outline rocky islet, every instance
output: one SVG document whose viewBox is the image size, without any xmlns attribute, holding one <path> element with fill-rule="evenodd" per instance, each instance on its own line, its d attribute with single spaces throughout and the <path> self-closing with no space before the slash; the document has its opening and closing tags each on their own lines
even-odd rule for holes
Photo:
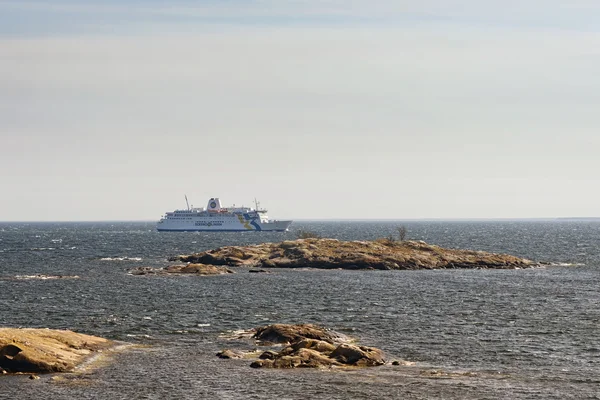
<svg viewBox="0 0 600 400">
<path fill-rule="evenodd" d="M 310 238 L 246 246 L 226 246 L 189 255 L 182 255 L 170 258 L 170 261 L 178 261 L 195 265 L 205 265 L 227 267 L 247 267 L 264 269 L 271 268 L 304 268 L 357 270 L 361 269 L 386 270 L 449 269 L 513 269 L 539 267 L 541 263 L 511 255 L 469 250 L 449 249 L 419 241 L 397 241 L 389 239 L 382 239 L 370 241 L 341 241 L 336 239 Z"/>
</svg>

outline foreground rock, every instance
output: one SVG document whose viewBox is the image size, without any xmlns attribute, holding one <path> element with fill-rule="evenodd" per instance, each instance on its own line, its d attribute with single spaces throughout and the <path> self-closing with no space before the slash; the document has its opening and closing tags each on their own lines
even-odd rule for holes
<svg viewBox="0 0 600 400">
<path fill-rule="evenodd" d="M 250 246 L 227 246 L 195 254 L 178 256 L 173 259 L 185 262 L 219 266 L 244 266 L 264 268 L 299 268 L 352 269 L 407 270 L 417 269 L 494 268 L 506 269 L 525 268 L 540 266 L 537 262 L 509 255 L 467 250 L 448 249 L 418 241 L 396 241 L 385 239 L 370 241 L 342 241 L 334 239 L 309 238 L 277 243 L 267 243 Z"/>
<path fill-rule="evenodd" d="M 156 275 L 179 274 L 204 275 L 218 275 L 231 273 L 235 273 L 227 268 L 218 266 L 195 263 L 182 265 L 174 265 L 163 268 L 139 267 L 133 269 L 128 272 L 132 275 Z"/>
<path fill-rule="evenodd" d="M 24 372 L 29 373 L 62 372 L 69 371 L 90 357 L 104 349 L 114 346 L 114 342 L 101 338 L 65 330 L 0 328 L 0 369 L 10 373 Z"/>
<path fill-rule="evenodd" d="M 250 366 L 254 368 L 307 368 L 356 367 L 376 366 L 385 364 L 384 354 L 381 350 L 372 347 L 360 346 L 350 343 L 350 339 L 346 336 L 322 327 L 310 324 L 289 325 L 281 324 L 275 324 L 256 328 L 252 337 L 257 340 L 257 344 L 261 345 L 278 343 L 287 345 L 281 351 L 270 350 L 263 352 Z M 226 350 L 216 355 L 222 358 L 240 358 L 237 354 L 250 354 L 237 351 Z"/>
</svg>

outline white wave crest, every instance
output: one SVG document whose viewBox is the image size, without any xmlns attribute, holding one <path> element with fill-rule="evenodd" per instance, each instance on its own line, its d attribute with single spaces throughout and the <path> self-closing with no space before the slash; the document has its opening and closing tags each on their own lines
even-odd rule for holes
<svg viewBox="0 0 600 400">
<path fill-rule="evenodd" d="M 570 263 L 561 262 L 557 263 L 551 263 L 550 265 L 554 266 L 567 267 L 572 267 L 585 266 L 585 264 L 583 263 Z"/>
<path fill-rule="evenodd" d="M 23 280 L 30 280 L 35 279 L 40 280 L 61 279 L 76 279 L 80 278 L 79 276 L 75 275 L 48 275 L 39 274 L 35 275 L 17 275 L 13 278 Z"/>
<path fill-rule="evenodd" d="M 120 257 L 106 257 L 99 259 L 102 261 L 142 261 L 142 258 L 140 257 L 131 257 L 124 256 Z"/>
</svg>

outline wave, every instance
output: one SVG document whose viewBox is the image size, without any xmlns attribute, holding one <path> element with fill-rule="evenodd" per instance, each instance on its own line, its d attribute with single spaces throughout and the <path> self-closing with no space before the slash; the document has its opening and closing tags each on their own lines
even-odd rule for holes
<svg viewBox="0 0 600 400">
<path fill-rule="evenodd" d="M 566 267 L 575 267 L 584 266 L 587 264 L 581 263 L 570 263 L 562 262 L 558 262 L 556 263 L 550 263 L 549 265 L 553 266 Z"/>
<path fill-rule="evenodd" d="M 11 279 L 22 280 L 40 280 L 63 279 L 77 279 L 81 277 L 77 275 L 51 275 L 37 274 L 35 275 L 17 275 L 13 277 L 8 277 L 8 279 L 13 278 Z"/>
<path fill-rule="evenodd" d="M 124 256 L 120 257 L 106 257 L 99 259 L 102 261 L 142 261 L 142 258 L 140 257 L 131 257 Z"/>
</svg>

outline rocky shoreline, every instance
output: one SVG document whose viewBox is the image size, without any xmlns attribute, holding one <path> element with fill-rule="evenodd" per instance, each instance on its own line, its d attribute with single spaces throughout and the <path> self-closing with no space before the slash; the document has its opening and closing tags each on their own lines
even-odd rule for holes
<svg viewBox="0 0 600 400">
<path fill-rule="evenodd" d="M 468 250 L 449 249 L 419 241 L 397 241 L 389 239 L 382 239 L 371 241 L 341 241 L 336 239 L 310 238 L 246 246 L 226 246 L 215 249 L 189 255 L 179 255 L 168 260 L 192 264 L 197 270 L 201 264 L 207 266 L 267 268 L 305 268 L 357 270 L 361 269 L 384 270 L 451 269 L 514 269 L 540 267 L 542 263 L 510 255 Z M 180 273 L 185 269 L 178 269 L 176 273 Z"/>
<path fill-rule="evenodd" d="M 103 338 L 77 333 L 67 330 L 12 328 L 0 328 L 0 374 L 13 373 L 35 373 L 68 372 L 92 357 L 116 345 L 116 343 Z"/>
<path fill-rule="evenodd" d="M 387 364 L 383 350 L 356 344 L 355 340 L 345 335 L 317 325 L 309 324 L 272 324 L 245 331 L 236 335 L 235 339 L 252 339 L 254 346 L 267 347 L 265 351 L 253 350 L 249 351 L 225 349 L 216 355 L 224 359 L 244 358 L 253 360 L 249 367 L 256 368 L 279 368 L 283 369 L 296 368 L 369 367 Z M 118 343 L 103 338 L 82 334 L 67 330 L 36 329 L 26 328 L 0 328 L 0 374 L 32 374 L 29 378 L 38 379 L 36 374 L 47 373 L 70 372 L 96 358 L 104 352 L 116 348 Z"/>
</svg>

